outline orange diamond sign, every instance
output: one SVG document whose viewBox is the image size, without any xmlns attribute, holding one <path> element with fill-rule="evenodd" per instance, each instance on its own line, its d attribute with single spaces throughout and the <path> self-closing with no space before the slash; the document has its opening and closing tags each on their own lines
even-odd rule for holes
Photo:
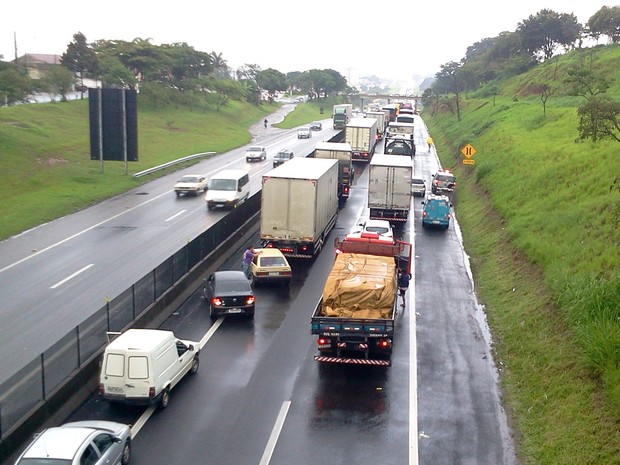
<svg viewBox="0 0 620 465">
<path fill-rule="evenodd" d="M 468 159 L 474 156 L 477 151 L 476 150 L 471 144 L 468 144 L 461 149 L 461 153 Z"/>
</svg>

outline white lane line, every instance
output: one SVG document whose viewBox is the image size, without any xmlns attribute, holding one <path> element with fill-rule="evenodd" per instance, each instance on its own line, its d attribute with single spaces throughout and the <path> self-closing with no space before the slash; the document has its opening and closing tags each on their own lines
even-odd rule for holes
<svg viewBox="0 0 620 465">
<path fill-rule="evenodd" d="M 73 278 L 95 265 L 93 264 L 89 264 L 66 278 L 62 280 L 50 287 L 50 289 L 54 289 L 62 285 Z"/>
<path fill-rule="evenodd" d="M 154 412 L 157 406 L 154 405 L 150 405 L 131 428 L 132 438 L 136 436 Z"/>
<path fill-rule="evenodd" d="M 269 464 L 278 439 L 280 434 L 291 403 L 290 401 L 285 401 L 282 405 L 279 413 L 271 433 L 270 437 L 266 446 L 262 457 L 258 465 L 267 465 Z"/>
<path fill-rule="evenodd" d="M 409 465 L 418 465 L 418 420 L 417 397 L 417 349 L 416 326 L 416 317 L 417 313 L 415 305 L 415 242 L 414 238 L 415 232 L 415 220 L 411 222 L 412 227 L 410 230 L 410 243 L 412 244 L 411 257 L 411 273 L 414 278 L 414 285 L 409 287 L 409 319 L 410 323 L 409 328 L 410 337 L 409 374 L 409 403 L 410 407 L 409 416 Z"/>
<path fill-rule="evenodd" d="M 165 220 L 165 222 L 168 222 L 172 220 L 180 215 L 181 215 L 187 211 L 188 210 L 184 210 L 186 209 L 179 211 L 179 212 Z"/>
<path fill-rule="evenodd" d="M 132 437 L 135 437 L 153 414 L 157 406 L 153 405 L 148 407 L 145 411 L 131 428 L 132 433 Z M 219 317 L 214 323 L 200 341 L 200 349 L 202 349 L 215 332 L 224 321 L 224 317 Z"/>
<path fill-rule="evenodd" d="M 75 238 L 123 215 L 147 204 L 169 194 L 172 191 L 168 191 L 161 194 L 140 204 L 130 208 L 81 231 L 66 238 L 58 242 L 36 252 L 5 267 L 0 269 L 0 273 L 12 268 L 28 260 L 46 252 Z"/>
</svg>

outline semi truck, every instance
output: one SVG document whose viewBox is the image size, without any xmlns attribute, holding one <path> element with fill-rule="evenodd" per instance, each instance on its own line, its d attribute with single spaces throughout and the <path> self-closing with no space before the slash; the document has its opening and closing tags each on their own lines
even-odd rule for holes
<svg viewBox="0 0 620 465">
<path fill-rule="evenodd" d="M 332 268 L 326 280 L 321 297 L 311 317 L 311 333 L 317 336 L 318 355 L 313 358 L 319 362 L 330 363 L 387 366 L 391 366 L 391 357 L 395 334 L 395 325 L 398 314 L 398 272 L 410 274 L 411 254 L 412 244 L 378 237 L 378 233 L 348 234 L 342 241 L 336 240 L 337 255 Z"/>
<path fill-rule="evenodd" d="M 393 222 L 406 222 L 411 208 L 411 180 L 413 173 L 413 166 L 411 158 L 397 155 L 376 154 L 369 165 L 368 204 L 370 212 L 369 219 L 381 219 Z"/>
<path fill-rule="evenodd" d="M 352 104 L 337 104 L 333 106 L 332 117 L 333 125 L 333 129 L 344 129 L 351 119 L 352 118 L 353 108 Z"/>
<path fill-rule="evenodd" d="M 352 149 L 352 160 L 355 161 L 369 162 L 374 153 L 376 142 L 377 124 L 377 120 L 373 118 L 353 118 L 346 127 L 345 132 L 345 142 L 350 144 Z"/>
<path fill-rule="evenodd" d="M 384 136 L 385 130 L 389 121 L 389 113 L 383 110 L 378 111 L 369 111 L 364 115 L 368 118 L 373 118 L 377 119 L 377 131 L 376 136 L 377 140 L 381 140 Z"/>
<path fill-rule="evenodd" d="M 280 249 L 285 256 L 295 258 L 312 258 L 320 252 L 329 233 L 336 223 L 339 205 L 338 196 L 338 160 L 299 157 L 294 158 L 264 174 L 262 180 L 260 237 L 264 247 L 274 247 Z"/>
<path fill-rule="evenodd" d="M 314 152 L 314 158 L 329 159 L 338 160 L 338 197 L 342 200 L 346 200 L 349 196 L 351 187 L 354 177 L 354 171 L 352 161 L 352 150 L 351 145 L 347 143 L 329 142 L 321 142 L 316 145 Z"/>
</svg>

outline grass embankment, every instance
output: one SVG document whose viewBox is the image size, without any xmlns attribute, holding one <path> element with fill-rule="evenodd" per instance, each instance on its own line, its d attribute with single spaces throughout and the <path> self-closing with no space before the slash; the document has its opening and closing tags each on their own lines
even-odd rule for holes
<svg viewBox="0 0 620 465">
<path fill-rule="evenodd" d="M 455 170 L 459 184 L 455 203 L 458 220 L 463 230 L 465 248 L 470 256 L 479 299 L 486 307 L 508 412 L 519 432 L 517 439 L 520 459 L 529 464 L 586 464 L 609 465 L 620 463 L 620 262 L 620 235 L 617 230 L 620 217 L 620 146 L 616 141 L 574 142 L 578 136 L 577 108 L 585 99 L 563 95 L 561 90 L 548 99 L 545 117 L 540 97 L 528 91 L 529 82 L 562 80 L 568 64 L 578 59 L 569 53 L 557 62 L 546 64 L 506 83 L 494 104 L 493 98 L 473 98 L 462 101 L 461 122 L 453 114 L 425 115 L 425 121 L 436 142 L 443 166 Z M 618 78 L 609 95 L 620 101 L 619 47 L 612 47 L 596 56 L 595 64 Z M 469 143 L 476 147 L 475 165 L 463 165 L 460 148 Z"/>
<path fill-rule="evenodd" d="M 249 127 L 274 111 L 278 106 L 267 104 L 258 106 L 232 101 L 218 112 L 212 104 L 194 108 L 180 107 L 151 108 L 139 100 L 138 123 L 138 145 L 139 161 L 128 163 L 127 175 L 124 162 L 104 162 L 102 173 L 100 161 L 90 161 L 88 100 L 57 103 L 37 104 L 0 108 L 0 227 L 0 240 L 89 206 L 135 187 L 155 177 L 183 167 L 179 166 L 143 178 L 133 179 L 132 174 L 169 161 L 200 152 L 222 153 L 250 142 Z M 325 117 L 319 113 L 319 106 L 328 107 L 324 101 L 300 104 L 280 126 L 291 127 Z"/>
</svg>

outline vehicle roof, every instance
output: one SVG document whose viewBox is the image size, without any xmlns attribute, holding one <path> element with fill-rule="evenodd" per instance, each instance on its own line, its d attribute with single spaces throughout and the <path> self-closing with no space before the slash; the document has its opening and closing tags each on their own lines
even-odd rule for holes
<svg viewBox="0 0 620 465">
<path fill-rule="evenodd" d="M 263 150 L 266 148 L 262 146 L 253 145 L 255 146 L 250 146 L 246 149 L 249 151 L 252 151 Z"/>
<path fill-rule="evenodd" d="M 412 169 L 412 162 L 411 157 L 407 156 L 399 155 L 379 154 L 375 154 L 371 160 L 370 165 L 373 166 L 391 166 L 408 167 Z"/>
<path fill-rule="evenodd" d="M 413 176 L 412 179 L 412 184 L 413 182 L 418 183 L 425 183 L 425 182 L 424 178 L 415 176 Z"/>
<path fill-rule="evenodd" d="M 173 332 L 165 330 L 132 328 L 126 331 L 110 342 L 107 349 L 120 350 L 140 350 L 147 351 L 152 348 L 156 347 L 163 342 L 172 338 L 175 338 Z"/>
<path fill-rule="evenodd" d="M 271 256 L 284 257 L 284 255 L 279 248 L 268 247 L 266 248 L 256 248 L 254 249 L 256 253 L 260 253 L 262 257 L 263 256 Z"/>
<path fill-rule="evenodd" d="M 438 195 L 430 194 L 432 195 L 428 195 L 425 202 L 427 203 L 431 201 L 438 202 L 445 202 L 449 203 L 450 201 L 447 195 Z"/>
<path fill-rule="evenodd" d="M 347 123 L 347 127 L 372 127 L 372 126 L 377 124 L 377 122 L 376 118 L 355 117 L 357 118 L 352 118 L 348 124 Z"/>
<path fill-rule="evenodd" d="M 339 142 L 320 142 L 315 145 L 315 150 L 333 150 L 348 151 L 352 151 L 351 143 Z"/>
<path fill-rule="evenodd" d="M 334 165 L 338 165 L 339 161 L 335 159 L 309 158 L 303 157 L 295 157 L 290 160 L 282 164 L 263 175 L 263 179 L 272 178 L 278 178 L 307 179 L 314 180 L 320 178 L 323 174 L 331 169 Z"/>
<path fill-rule="evenodd" d="M 247 281 L 247 278 L 244 273 L 240 270 L 221 270 L 213 273 L 216 277 L 217 280 L 235 281 L 241 278 Z"/>
<path fill-rule="evenodd" d="M 80 447 L 93 433 L 94 429 L 85 427 L 72 427 L 61 426 L 47 429 L 38 436 L 29 447 L 22 457 L 27 458 L 48 458 L 72 460 L 76 452 Z"/>
<path fill-rule="evenodd" d="M 212 176 L 211 180 L 218 179 L 237 179 L 249 173 L 245 170 L 241 169 L 227 169 L 223 170 Z"/>
</svg>

